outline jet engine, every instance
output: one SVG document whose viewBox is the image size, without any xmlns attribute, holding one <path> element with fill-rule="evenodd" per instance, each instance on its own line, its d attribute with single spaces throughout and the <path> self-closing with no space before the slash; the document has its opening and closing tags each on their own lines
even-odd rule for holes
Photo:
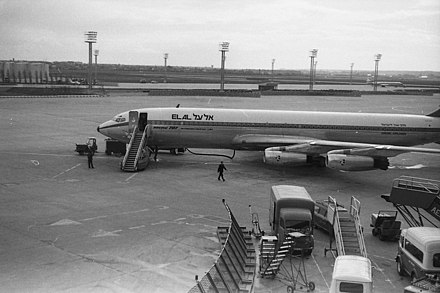
<svg viewBox="0 0 440 293">
<path fill-rule="evenodd" d="M 305 154 L 294 153 L 292 152 L 274 151 L 268 150 L 266 149 L 264 153 L 264 157 L 263 159 L 264 163 L 271 165 L 302 165 L 307 163 L 307 155 Z"/>
<path fill-rule="evenodd" d="M 360 156 L 340 154 L 328 154 L 327 159 L 327 167 L 334 169 L 348 171 L 364 171 L 377 169 L 388 170 L 389 162 L 387 158 L 380 159 L 376 159 L 371 157 L 365 156 Z"/>
</svg>

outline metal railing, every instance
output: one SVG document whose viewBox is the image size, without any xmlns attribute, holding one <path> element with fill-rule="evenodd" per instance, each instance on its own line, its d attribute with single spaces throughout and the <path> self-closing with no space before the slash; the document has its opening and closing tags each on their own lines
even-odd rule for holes
<svg viewBox="0 0 440 293">
<path fill-rule="evenodd" d="M 137 131 L 137 126 L 135 126 L 131 135 L 130 141 L 128 147 L 127 145 L 127 150 L 122 162 L 121 167 L 121 169 L 124 168 L 125 165 L 127 160 L 133 143 L 135 138 L 135 135 Z"/>
<path fill-rule="evenodd" d="M 363 231 L 360 219 L 360 201 L 358 200 L 353 196 L 351 197 L 350 208 L 350 213 L 353 217 L 355 221 L 356 232 L 359 243 L 360 253 L 363 257 L 367 257 L 367 253 L 363 234 Z"/>
<path fill-rule="evenodd" d="M 334 234 L 337 252 L 341 255 L 345 255 L 345 250 L 342 236 L 340 223 L 339 221 L 339 217 L 336 199 L 330 196 L 328 196 L 328 212 L 332 211 L 333 213 L 333 218 L 331 223 L 333 224 Z"/>
<path fill-rule="evenodd" d="M 255 260 L 251 255 L 254 251 L 247 243 L 242 229 L 239 225 L 225 201 L 223 200 L 224 205 L 228 212 L 231 222 L 227 229 L 228 233 L 219 257 L 214 264 L 200 281 L 196 278 L 197 285 L 190 289 L 189 293 L 222 292 L 251 292 L 253 285 L 253 281 L 255 274 Z M 251 271 L 245 269 L 251 267 Z"/>
</svg>

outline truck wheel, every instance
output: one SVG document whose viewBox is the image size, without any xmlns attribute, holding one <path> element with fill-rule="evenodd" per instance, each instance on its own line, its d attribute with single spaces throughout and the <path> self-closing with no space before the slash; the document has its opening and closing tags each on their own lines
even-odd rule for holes
<svg viewBox="0 0 440 293">
<path fill-rule="evenodd" d="M 400 258 L 398 258 L 397 263 L 397 271 L 400 276 L 405 276 L 405 271 L 403 270 Z"/>
</svg>

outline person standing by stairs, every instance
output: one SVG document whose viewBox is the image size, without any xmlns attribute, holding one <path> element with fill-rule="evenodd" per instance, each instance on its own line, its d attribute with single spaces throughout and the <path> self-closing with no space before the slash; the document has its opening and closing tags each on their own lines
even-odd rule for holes
<svg viewBox="0 0 440 293">
<path fill-rule="evenodd" d="M 88 164 L 88 168 L 94 168 L 93 162 L 94 150 L 93 148 L 89 146 L 88 153 L 87 151 Z"/>
</svg>

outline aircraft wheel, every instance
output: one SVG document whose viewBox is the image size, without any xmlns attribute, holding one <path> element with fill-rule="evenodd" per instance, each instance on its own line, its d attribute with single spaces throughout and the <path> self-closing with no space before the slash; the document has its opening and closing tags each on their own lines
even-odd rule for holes
<svg viewBox="0 0 440 293">
<path fill-rule="evenodd" d="M 293 293 L 294 292 L 294 288 L 291 286 L 287 286 L 287 292 L 289 293 Z"/>
<path fill-rule="evenodd" d="M 309 281 L 308 287 L 310 291 L 314 291 L 315 289 L 315 283 L 311 281 L 310 283 Z"/>
</svg>

